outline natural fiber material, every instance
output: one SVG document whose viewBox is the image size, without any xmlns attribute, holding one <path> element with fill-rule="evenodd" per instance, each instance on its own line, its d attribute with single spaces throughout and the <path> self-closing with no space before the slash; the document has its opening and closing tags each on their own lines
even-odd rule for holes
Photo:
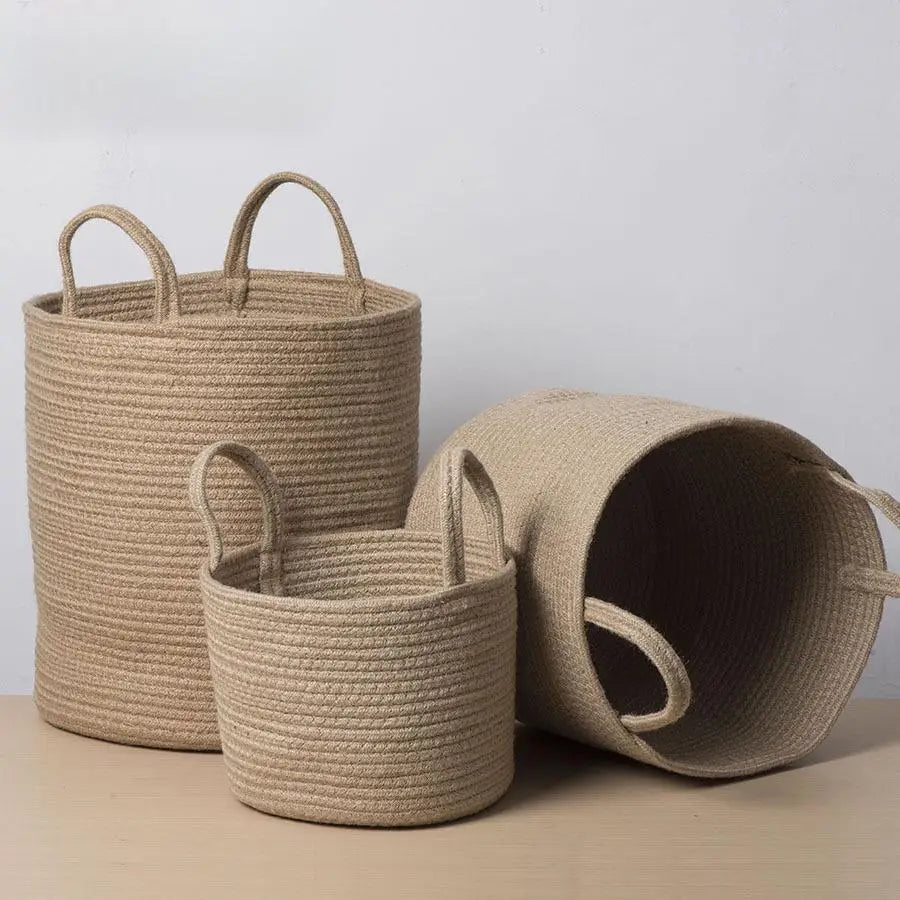
<svg viewBox="0 0 900 900">
<path fill-rule="evenodd" d="M 886 571 L 880 536 L 867 500 L 900 525 L 900 508 L 889 495 L 856 486 L 842 469 L 811 443 L 779 425 L 657 399 L 607 396 L 571 391 L 543 391 L 517 398 L 480 414 L 450 437 L 444 449 L 469 446 L 490 469 L 504 508 L 507 540 L 519 563 L 518 713 L 524 721 L 685 774 L 709 777 L 745 775 L 788 763 L 813 749 L 834 723 L 865 665 L 879 624 L 884 596 L 900 592 L 900 577 Z M 432 499 L 439 473 L 434 459 L 420 480 L 408 512 L 408 528 L 434 528 L 438 514 Z"/>
<path fill-rule="evenodd" d="M 516 610 L 514 562 L 506 562 L 500 506 L 489 478 L 471 454 L 456 451 L 442 458 L 436 491 L 440 534 L 398 530 L 287 537 L 277 480 L 255 453 L 240 445 L 219 442 L 201 453 L 191 473 L 191 496 L 209 537 L 210 559 L 200 572 L 213 678 L 226 767 L 234 794 L 247 804 L 270 813 L 321 822 L 381 826 L 416 825 L 448 820 L 478 811 L 500 798 L 513 776 L 514 687 Z M 263 499 L 264 525 L 260 542 L 223 555 L 223 539 L 206 497 L 205 480 L 211 461 L 220 454 L 235 462 L 255 480 Z M 487 524 L 489 540 L 463 540 L 462 495 L 464 475 L 471 483 Z"/>
<path fill-rule="evenodd" d="M 28 475 L 38 613 L 35 698 L 44 717 L 53 724 L 88 735 L 130 743 L 196 749 L 219 747 L 196 570 L 204 541 L 184 492 L 189 468 L 198 450 L 213 440 L 232 438 L 250 442 L 265 452 L 285 491 L 288 520 L 294 522 L 293 500 L 303 498 L 302 527 L 313 530 L 400 525 L 415 480 L 420 356 L 420 301 L 413 295 L 363 279 L 343 218 L 327 191 L 302 176 L 284 173 L 265 180 L 241 207 L 223 271 L 177 277 L 166 249 L 133 215 L 113 207 L 93 207 L 71 221 L 60 238 L 64 291 L 26 303 Z M 262 201 L 282 182 L 302 183 L 325 202 L 335 221 L 344 255 L 346 276 L 247 270 L 247 254 L 253 223 Z M 149 257 L 155 280 L 75 289 L 70 254 L 71 237 L 91 218 L 108 219 L 128 233 Z M 257 503 L 235 472 L 215 473 L 211 484 L 221 516 L 234 540 L 248 541 L 258 527 Z"/>
</svg>

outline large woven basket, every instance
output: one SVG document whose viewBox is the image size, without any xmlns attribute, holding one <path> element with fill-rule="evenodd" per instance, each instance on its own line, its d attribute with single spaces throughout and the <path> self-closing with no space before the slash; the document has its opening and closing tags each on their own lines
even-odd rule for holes
<svg viewBox="0 0 900 900">
<path fill-rule="evenodd" d="M 416 825 L 448 820 L 481 810 L 504 794 L 513 776 L 516 599 L 514 562 L 506 560 L 500 506 L 489 478 L 473 456 L 459 450 L 441 459 L 439 534 L 400 530 L 287 536 L 277 480 L 256 454 L 243 446 L 226 442 L 213 445 L 200 454 L 191 473 L 191 498 L 207 529 L 211 555 L 200 576 L 225 764 L 233 791 L 240 800 L 266 812 L 314 821 L 375 826 Z M 206 496 L 205 481 L 211 461 L 221 454 L 249 473 L 261 492 L 265 519 L 261 541 L 223 555 L 223 540 Z M 463 540 L 461 503 L 464 477 L 471 483 L 487 524 L 489 540 Z"/>
<path fill-rule="evenodd" d="M 265 452 L 286 492 L 288 520 L 294 522 L 293 500 L 303 497 L 303 529 L 392 527 L 400 524 L 415 481 L 420 357 L 420 308 L 416 296 L 362 278 L 349 234 L 334 200 L 320 185 L 288 172 L 268 178 L 252 192 L 237 216 L 223 271 L 177 277 L 169 255 L 152 233 L 128 212 L 111 206 L 89 209 L 68 223 L 60 239 L 64 289 L 26 303 L 28 480 L 38 613 L 35 697 L 44 718 L 63 728 L 114 741 L 178 748 L 219 748 L 197 573 L 204 540 L 184 491 L 191 463 L 202 446 L 225 437 L 251 442 Z M 262 202 L 282 182 L 296 182 L 312 190 L 329 208 L 340 238 L 346 271 L 344 276 L 248 270 L 250 233 Z M 106 219 L 123 229 L 148 254 L 153 281 L 75 289 L 69 246 L 77 229 L 91 218 Z M 246 484 L 227 471 L 212 478 L 222 516 L 236 540 L 249 540 L 258 526 L 258 511 Z"/>
<path fill-rule="evenodd" d="M 900 577 L 888 572 L 870 502 L 900 526 L 900 508 L 886 493 L 857 487 L 844 470 L 803 437 L 775 424 L 656 399 L 548 390 L 520 397 L 484 412 L 455 432 L 443 449 L 468 446 L 491 471 L 504 508 L 507 540 L 519 566 L 518 713 L 523 721 L 681 773 L 709 777 L 745 775 L 787 763 L 807 753 L 826 735 L 848 698 L 866 662 L 878 628 L 884 597 L 900 593 Z M 438 516 L 432 499 L 440 474 L 434 459 L 420 480 L 409 511 L 407 527 L 433 528 Z"/>
</svg>

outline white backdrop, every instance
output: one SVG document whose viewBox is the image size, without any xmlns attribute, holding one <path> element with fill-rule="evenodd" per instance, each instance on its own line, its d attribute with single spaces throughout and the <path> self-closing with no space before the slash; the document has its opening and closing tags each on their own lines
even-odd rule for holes
<svg viewBox="0 0 900 900">
<path fill-rule="evenodd" d="M 30 691 L 34 614 L 24 475 L 22 300 L 59 286 L 56 236 L 71 214 L 99 201 L 131 208 L 162 237 L 181 272 L 219 268 L 232 218 L 247 191 L 265 174 L 285 167 L 308 173 L 332 189 L 346 213 L 366 275 L 419 292 L 424 314 L 423 460 L 453 427 L 487 405 L 534 387 L 556 386 L 663 395 L 780 420 L 809 436 L 865 482 L 900 493 L 900 408 L 897 355 L 900 301 L 900 6 L 893 0 L 668 3 L 547 0 L 224 2 L 86 0 L 0 0 L 0 275 L 3 284 L 0 467 L 3 485 L 0 692 Z M 257 266 L 333 270 L 339 263 L 336 240 L 314 199 L 287 187 L 263 211 L 250 260 Z M 112 227 L 91 223 L 75 242 L 76 275 L 82 283 L 146 277 L 143 257 Z M 900 601 L 889 601 L 885 623 L 860 689 L 866 695 L 900 696 Z M 888 528 L 885 537 L 892 566 L 900 568 L 900 536 Z"/>
</svg>

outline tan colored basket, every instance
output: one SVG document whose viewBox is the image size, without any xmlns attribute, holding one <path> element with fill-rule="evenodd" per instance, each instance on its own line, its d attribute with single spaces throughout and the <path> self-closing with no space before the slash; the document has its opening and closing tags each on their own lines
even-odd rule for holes
<svg viewBox="0 0 900 900">
<path fill-rule="evenodd" d="M 191 473 L 191 499 L 205 525 L 211 554 L 200 575 L 225 764 L 234 794 L 245 803 L 269 813 L 320 822 L 380 826 L 416 825 L 449 820 L 481 810 L 505 793 L 513 774 L 516 599 L 514 562 L 506 560 L 500 506 L 489 477 L 471 455 L 459 450 L 442 458 L 439 486 L 440 534 L 398 530 L 287 537 L 278 482 L 258 456 L 244 446 L 222 441 L 201 452 Z M 223 541 L 206 497 L 205 480 L 211 461 L 220 454 L 238 464 L 256 483 L 263 497 L 264 525 L 262 542 L 223 555 Z M 471 483 L 487 524 L 489 540 L 462 540 L 463 476 Z"/>
<path fill-rule="evenodd" d="M 517 398 L 480 414 L 450 437 L 445 448 L 468 446 L 490 468 L 504 508 L 507 539 L 519 565 L 518 715 L 527 722 L 685 774 L 708 777 L 747 775 L 793 761 L 813 749 L 833 725 L 866 663 L 879 624 L 884 596 L 900 593 L 900 576 L 888 572 L 870 502 L 900 527 L 900 507 L 886 493 L 858 487 L 841 468 L 807 440 L 776 424 L 657 399 L 605 396 L 569 391 L 543 391 Z M 438 516 L 432 499 L 439 476 L 437 458 L 429 464 L 412 499 L 407 526 L 433 528 Z"/>
<path fill-rule="evenodd" d="M 204 542 L 184 491 L 192 459 L 211 440 L 233 438 L 254 443 L 267 454 L 289 501 L 303 497 L 303 528 L 392 527 L 401 523 L 416 476 L 421 311 L 414 295 L 362 279 L 350 237 L 334 200 L 321 186 L 301 176 L 285 173 L 268 178 L 252 192 L 237 217 L 223 271 L 177 277 L 166 249 L 136 217 L 115 207 L 94 207 L 71 220 L 59 239 L 65 289 L 26 303 L 28 479 L 38 610 L 35 699 L 45 719 L 63 728 L 114 741 L 178 748 L 219 748 L 196 571 Z M 248 270 L 247 255 L 254 220 L 264 199 L 282 182 L 296 182 L 312 190 L 331 210 L 343 250 L 346 276 Z M 75 289 L 69 248 L 76 230 L 91 218 L 105 219 L 121 227 L 148 254 L 153 281 Z M 237 540 L 249 540 L 259 525 L 251 493 L 233 471 L 213 477 L 223 517 Z"/>
</svg>

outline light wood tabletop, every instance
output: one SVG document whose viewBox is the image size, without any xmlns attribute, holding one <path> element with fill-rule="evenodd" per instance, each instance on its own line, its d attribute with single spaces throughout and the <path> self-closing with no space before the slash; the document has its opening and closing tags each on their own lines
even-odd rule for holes
<svg viewBox="0 0 900 900">
<path fill-rule="evenodd" d="M 275 818 L 244 807 L 230 794 L 219 754 L 162 751 L 115 745 L 62 732 L 42 722 L 28 697 L 0 697 L 0 896 L 16 900 L 68 898 L 318 898 L 543 898 L 840 898 L 900 898 L 900 701 L 854 701 L 828 740 L 800 766 L 744 781 L 708 783 L 687 780 L 528 729 L 518 731 L 516 784 L 498 805 L 471 819 L 438 827 L 388 831 L 314 825 Z"/>
</svg>

